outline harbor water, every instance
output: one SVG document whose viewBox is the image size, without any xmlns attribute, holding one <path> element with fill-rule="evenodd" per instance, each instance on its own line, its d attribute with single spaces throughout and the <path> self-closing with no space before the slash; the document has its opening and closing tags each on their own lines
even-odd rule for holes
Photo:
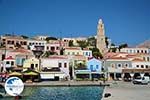
<svg viewBox="0 0 150 100">
<path fill-rule="evenodd" d="M 101 100 L 103 92 L 104 87 L 96 86 L 81 86 L 83 87 L 79 86 L 77 87 L 75 86 L 71 87 L 25 87 L 25 88 L 22 94 L 23 95 L 21 100 Z M 0 100 L 14 100 L 14 97 L 7 96 Z"/>
</svg>

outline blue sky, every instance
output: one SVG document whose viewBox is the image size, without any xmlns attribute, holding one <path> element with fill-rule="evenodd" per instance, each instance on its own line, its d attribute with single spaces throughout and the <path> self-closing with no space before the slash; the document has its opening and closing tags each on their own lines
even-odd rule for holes
<svg viewBox="0 0 150 100">
<path fill-rule="evenodd" d="M 38 35 L 46 35 L 60 37 L 68 37 L 89 36 L 96 35 L 98 19 L 102 18 L 105 25 L 105 30 L 107 37 L 111 38 L 112 42 L 118 44 L 123 43 L 127 43 L 131 45 L 135 45 L 145 40 L 150 39 L 150 0 L 0 0 L 0 34 L 9 33 L 13 32 L 18 35 L 22 34 L 30 36 Z"/>
</svg>

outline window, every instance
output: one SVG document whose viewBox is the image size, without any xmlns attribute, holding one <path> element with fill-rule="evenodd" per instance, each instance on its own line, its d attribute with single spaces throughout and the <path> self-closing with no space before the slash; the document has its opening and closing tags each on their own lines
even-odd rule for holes
<svg viewBox="0 0 150 100">
<path fill-rule="evenodd" d="M 58 63 L 59 68 L 62 67 L 62 64 L 60 63 Z"/>
<path fill-rule="evenodd" d="M 132 53 L 132 50 L 130 50 L 130 53 Z"/>
<path fill-rule="evenodd" d="M 111 67 L 114 68 L 115 68 L 115 64 L 111 64 Z"/>
<path fill-rule="evenodd" d="M 79 52 L 77 52 L 77 55 L 79 55 Z"/>
<path fill-rule="evenodd" d="M 55 49 L 55 47 L 51 47 L 51 50 L 54 51 Z"/>
<path fill-rule="evenodd" d="M 58 50 L 59 50 L 59 47 L 55 48 Z"/>
<path fill-rule="evenodd" d="M 150 58 L 148 57 L 147 56 L 147 61 L 150 61 Z"/>
<path fill-rule="evenodd" d="M 67 63 L 64 63 L 64 68 L 67 68 Z"/>
<path fill-rule="evenodd" d="M 47 45 L 47 50 L 49 50 L 49 47 Z"/>
<path fill-rule="evenodd" d="M 120 67 L 123 65 L 119 64 L 116 66 Z"/>
<path fill-rule="evenodd" d="M 145 52 L 146 53 L 147 53 L 146 49 Z"/>
<path fill-rule="evenodd" d="M 139 50 L 137 50 L 137 53 L 139 53 Z"/>
<path fill-rule="evenodd" d="M 143 53 L 143 50 L 141 50 L 141 53 Z"/>
<path fill-rule="evenodd" d="M 12 41 L 12 44 L 14 44 L 14 41 Z"/>
<path fill-rule="evenodd" d="M 144 56 L 143 58 L 144 62 L 146 60 Z"/>
<path fill-rule="evenodd" d="M 20 41 L 20 44 L 23 45 L 23 43 L 24 42 Z"/>
<path fill-rule="evenodd" d="M 6 64 L 10 64 L 10 62 L 8 61 L 6 61 Z"/>
<path fill-rule="evenodd" d="M 15 62 L 11 61 L 11 65 L 14 65 L 14 63 Z"/>
<path fill-rule="evenodd" d="M 92 72 L 93 70 L 93 65 L 90 65 L 90 68 Z"/>
<path fill-rule="evenodd" d="M 129 67 L 129 64 L 126 63 L 124 66 L 127 67 Z"/>
<path fill-rule="evenodd" d="M 148 68 L 148 65 L 144 66 L 147 68 Z"/>
<path fill-rule="evenodd" d="M 88 52 L 86 52 L 86 56 L 88 56 Z"/>
<path fill-rule="evenodd" d="M 70 52 L 68 52 L 68 55 L 70 55 Z"/>
<path fill-rule="evenodd" d="M 31 69 L 34 69 L 34 64 L 31 64 Z"/>
<path fill-rule="evenodd" d="M 141 68 L 144 68 L 144 65 L 141 65 Z"/>
<path fill-rule="evenodd" d="M 22 43 L 25 45 L 27 45 L 27 42 Z"/>
<path fill-rule="evenodd" d="M 139 68 L 139 65 L 136 65 L 137 68 Z"/>
<path fill-rule="evenodd" d="M 73 53 L 72 51 L 72 55 L 75 55 L 74 51 Z"/>
<path fill-rule="evenodd" d="M 38 64 L 35 64 L 36 69 L 38 66 Z"/>
<path fill-rule="evenodd" d="M 100 66 L 96 65 L 96 69 L 99 69 L 99 67 Z"/>
</svg>

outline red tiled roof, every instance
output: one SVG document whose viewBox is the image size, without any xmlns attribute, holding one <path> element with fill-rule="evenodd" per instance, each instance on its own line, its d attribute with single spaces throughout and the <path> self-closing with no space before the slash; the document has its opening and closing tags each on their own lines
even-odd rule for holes
<svg viewBox="0 0 150 100">
<path fill-rule="evenodd" d="M 87 48 L 83 48 L 83 50 L 90 50 Z"/>
<path fill-rule="evenodd" d="M 135 58 L 131 61 L 136 62 L 143 62 L 144 60 L 137 58 Z"/>
<path fill-rule="evenodd" d="M 46 59 L 67 59 L 67 57 L 65 56 L 50 56 L 47 58 L 43 58 Z"/>
<path fill-rule="evenodd" d="M 110 57 L 112 58 L 108 58 L 108 59 L 121 60 L 128 60 L 128 58 L 126 57 Z"/>
<path fill-rule="evenodd" d="M 81 50 L 81 48 L 79 47 L 66 47 L 65 50 L 67 49 L 68 50 Z"/>
<path fill-rule="evenodd" d="M 30 53 L 31 51 L 24 49 L 16 49 L 13 51 L 11 52 L 15 52 L 26 53 Z"/>
<path fill-rule="evenodd" d="M 15 59 L 11 57 L 13 56 L 8 56 L 10 57 L 5 58 L 5 60 L 13 60 Z"/>
</svg>

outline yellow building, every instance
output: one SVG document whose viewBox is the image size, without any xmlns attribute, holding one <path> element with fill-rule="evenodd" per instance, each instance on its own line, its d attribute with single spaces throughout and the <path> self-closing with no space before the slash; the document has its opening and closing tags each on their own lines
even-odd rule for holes
<svg viewBox="0 0 150 100">
<path fill-rule="evenodd" d="M 66 49 L 65 47 L 64 54 L 65 55 L 83 55 L 82 50 L 80 47 L 67 47 Z"/>
<path fill-rule="evenodd" d="M 29 68 L 39 72 L 40 71 L 40 67 L 39 63 L 40 65 L 39 59 L 35 58 L 31 58 L 26 60 L 25 61 L 23 65 L 23 69 L 25 70 Z"/>
</svg>

